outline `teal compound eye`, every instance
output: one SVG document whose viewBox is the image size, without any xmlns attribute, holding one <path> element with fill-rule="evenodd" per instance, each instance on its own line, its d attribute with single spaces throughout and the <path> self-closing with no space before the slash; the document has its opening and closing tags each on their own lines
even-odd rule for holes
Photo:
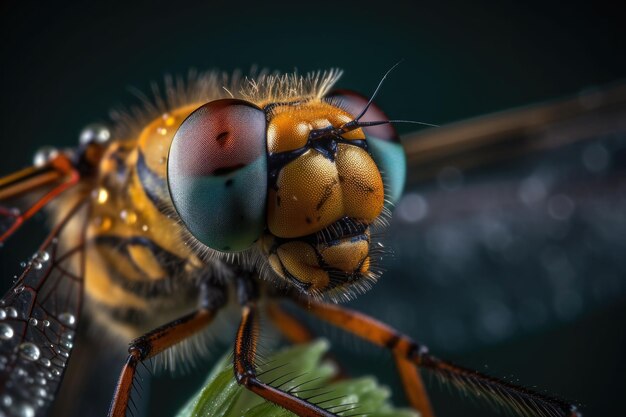
<svg viewBox="0 0 626 417">
<path fill-rule="evenodd" d="M 366 138 L 369 152 L 381 172 L 385 188 L 385 199 L 392 204 L 396 204 L 402 195 L 406 179 L 406 156 L 398 135 L 392 124 L 388 123 L 363 128 Z M 326 96 L 330 101 L 356 117 L 361 113 L 368 103 L 367 98 L 353 91 L 340 89 L 331 92 Z M 373 102 L 360 120 L 364 122 L 371 121 L 388 121 L 389 117 Z"/>
<path fill-rule="evenodd" d="M 230 99 L 220 99 L 203 105 L 190 114 L 177 131 L 170 146 L 167 169 L 168 187 L 176 212 L 191 234 L 204 245 L 221 252 L 236 252 L 246 250 L 261 236 L 266 224 L 267 173 L 266 120 L 264 112 L 253 104 L 242 100 Z"/>
</svg>

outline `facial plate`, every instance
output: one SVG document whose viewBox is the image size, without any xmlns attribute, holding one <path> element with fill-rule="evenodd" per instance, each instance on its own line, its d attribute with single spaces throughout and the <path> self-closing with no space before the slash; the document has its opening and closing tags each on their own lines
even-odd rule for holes
<svg viewBox="0 0 626 417">
<path fill-rule="evenodd" d="M 381 125 L 362 128 L 367 138 L 369 151 L 381 171 L 385 185 L 386 192 L 385 199 L 394 205 L 402 195 L 406 177 L 406 156 L 398 135 L 393 125 L 388 123 Z M 356 117 L 360 114 L 367 104 L 368 99 L 360 94 L 347 90 L 336 90 L 330 93 L 327 97 Z M 385 121 L 389 120 L 388 116 L 373 102 L 359 121 Z"/>
</svg>

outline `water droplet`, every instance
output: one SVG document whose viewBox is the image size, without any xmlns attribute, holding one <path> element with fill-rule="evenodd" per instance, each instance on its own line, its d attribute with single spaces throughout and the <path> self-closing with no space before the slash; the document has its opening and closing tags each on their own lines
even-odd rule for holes
<svg viewBox="0 0 626 417">
<path fill-rule="evenodd" d="M 69 341 L 65 340 L 63 341 L 61 341 L 61 346 L 67 349 L 72 349 L 73 347 L 73 343 Z"/>
<path fill-rule="evenodd" d="M 46 397 L 47 393 L 47 391 L 43 388 L 39 387 L 35 387 L 33 390 L 33 391 L 36 396 L 42 397 Z"/>
<path fill-rule="evenodd" d="M 39 323 L 39 321 L 35 318 L 30 318 L 29 320 L 29 324 L 33 326 L 37 326 Z"/>
<path fill-rule="evenodd" d="M 5 310 L 0 310 L 0 320 L 4 320 L 6 318 L 7 314 Z"/>
<path fill-rule="evenodd" d="M 46 146 L 39 149 L 35 154 L 33 158 L 33 164 L 37 167 L 41 167 L 45 165 L 53 159 L 59 155 L 59 150 L 55 148 L 50 146 Z"/>
<path fill-rule="evenodd" d="M 12 338 L 14 334 L 13 328 L 9 325 L 5 323 L 0 323 L 0 339 L 4 340 L 8 340 Z"/>
<path fill-rule="evenodd" d="M 157 133 L 163 136 L 167 134 L 167 129 L 162 127 L 160 127 L 156 129 Z"/>
<path fill-rule="evenodd" d="M 109 195 L 109 194 L 106 188 L 102 187 L 101 187 L 96 191 L 94 192 L 96 201 L 100 204 L 104 204 L 108 201 Z"/>
<path fill-rule="evenodd" d="M 41 365 L 46 366 L 44 367 L 49 367 L 51 366 L 51 362 L 48 358 L 42 357 L 39 361 Z"/>
<path fill-rule="evenodd" d="M 92 143 L 98 143 L 102 144 L 107 142 L 111 137 L 111 133 L 109 129 L 105 126 L 101 124 L 92 124 L 85 127 L 82 131 L 79 136 L 79 143 L 82 145 L 86 145 Z"/>
<path fill-rule="evenodd" d="M 17 310 L 13 307 L 9 307 L 5 308 L 6 313 L 8 316 L 9 317 L 13 318 L 17 318 L 18 316 Z"/>
<path fill-rule="evenodd" d="M 142 224 L 142 231 L 147 232 L 149 230 L 149 226 L 144 224 L 143 226 Z"/>
<path fill-rule="evenodd" d="M 126 224 L 131 225 L 136 223 L 137 219 L 137 215 L 135 212 L 127 210 L 122 210 L 120 213 L 120 217 Z"/>
<path fill-rule="evenodd" d="M 18 294 L 22 292 L 24 290 L 24 286 L 22 285 L 19 286 L 14 288 L 13 290 L 14 294 Z"/>
<path fill-rule="evenodd" d="M 28 360 L 35 361 L 39 359 L 41 354 L 40 349 L 34 344 L 30 342 L 26 342 L 21 344 L 18 348 L 20 353 L 22 357 Z"/>
<path fill-rule="evenodd" d="M 58 357 L 54 357 L 51 361 L 53 365 L 60 368 L 64 368 L 65 366 L 65 361 L 59 357 L 57 356 Z"/>
<path fill-rule="evenodd" d="M 76 323 L 76 319 L 74 315 L 68 312 L 64 312 L 66 313 L 61 313 L 58 318 L 61 323 L 67 326 L 72 326 Z"/>
<path fill-rule="evenodd" d="M 48 252 L 44 251 L 39 251 L 33 255 L 33 259 L 36 260 L 40 262 L 47 262 L 50 258 L 50 256 Z"/>
<path fill-rule="evenodd" d="M 113 221 L 110 217 L 106 216 L 101 217 L 99 216 L 94 218 L 93 222 L 94 224 L 100 231 L 105 232 L 109 230 L 110 230 L 113 225 Z"/>
<path fill-rule="evenodd" d="M 50 321 L 48 320 L 43 320 L 42 324 L 43 324 L 44 327 L 49 327 L 50 325 Z"/>
<path fill-rule="evenodd" d="M 25 268 L 27 265 L 27 263 L 23 261 L 21 263 L 20 261 L 20 266 L 21 268 Z"/>
<path fill-rule="evenodd" d="M 3 406 L 8 407 L 9 407 L 12 405 L 13 401 L 11 396 L 5 394 L 1 397 L 0 402 Z"/>
<path fill-rule="evenodd" d="M 170 127 L 170 126 L 174 125 L 175 121 L 175 118 L 171 116 L 167 113 L 162 114 L 162 118 L 166 126 Z"/>
<path fill-rule="evenodd" d="M 33 417 L 35 416 L 35 412 L 32 406 L 28 404 L 24 403 L 20 404 L 16 404 L 16 406 L 12 408 L 13 412 L 13 416 L 14 415 L 18 417 Z"/>
<path fill-rule="evenodd" d="M 43 268 L 43 264 L 41 262 L 37 261 L 33 261 L 32 264 L 33 268 L 37 270 L 39 270 Z"/>
<path fill-rule="evenodd" d="M 54 368 L 51 372 L 53 376 L 60 376 L 60 374 L 61 374 L 59 370 L 55 369 Z"/>
</svg>

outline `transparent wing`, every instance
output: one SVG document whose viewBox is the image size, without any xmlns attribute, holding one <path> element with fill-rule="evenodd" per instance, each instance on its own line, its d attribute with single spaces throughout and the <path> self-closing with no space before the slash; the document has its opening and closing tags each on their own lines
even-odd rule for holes
<svg viewBox="0 0 626 417">
<path fill-rule="evenodd" d="M 80 176 L 66 155 L 57 153 L 56 156 L 38 166 L 29 167 L 10 175 L 0 178 L 0 244 L 6 241 L 21 225 L 67 189 L 78 183 Z"/>
<path fill-rule="evenodd" d="M 385 265 L 387 271 L 377 287 L 377 299 L 395 301 L 381 310 L 386 319 L 420 338 L 439 350 L 459 350 L 490 343 L 570 319 L 617 299 L 626 292 L 622 278 L 626 273 L 626 145 L 626 87 L 588 93 L 571 99 L 498 114 L 421 132 L 405 139 L 409 165 L 409 182 L 403 198 L 397 205 L 387 241 L 394 254 Z"/>
<path fill-rule="evenodd" d="M 84 223 L 84 216 L 80 215 L 87 207 L 82 201 L 73 207 L 49 236 L 28 264 L 22 274 L 0 302 L 0 415 L 13 416 L 45 416 L 57 392 L 73 347 L 73 342 L 80 315 L 83 290 L 84 260 L 84 237 L 71 240 L 77 243 L 66 249 L 66 233 L 76 233 L 75 222 Z"/>
</svg>

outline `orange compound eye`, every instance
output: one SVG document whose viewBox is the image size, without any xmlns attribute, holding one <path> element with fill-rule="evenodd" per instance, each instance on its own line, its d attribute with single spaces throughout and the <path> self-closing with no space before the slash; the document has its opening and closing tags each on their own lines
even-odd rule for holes
<svg viewBox="0 0 626 417">
<path fill-rule="evenodd" d="M 402 193 L 406 177 L 406 157 L 398 135 L 392 124 L 387 123 L 375 126 L 363 127 L 367 142 L 369 152 L 379 168 L 385 185 L 386 194 L 385 199 L 392 204 L 398 201 Z M 366 108 L 368 102 L 367 98 L 355 92 L 348 90 L 334 90 L 326 96 L 329 101 L 356 117 Z M 389 121 L 389 117 L 373 102 L 359 121 L 363 122 L 376 121 Z"/>
<path fill-rule="evenodd" d="M 265 216 L 267 189 L 266 121 L 264 112 L 253 104 L 242 100 L 223 99 L 210 102 L 198 108 L 183 122 L 173 138 L 168 159 L 168 182 L 170 194 L 176 211 L 194 237 L 207 246 L 220 251 L 231 252 L 245 250 L 260 236 L 265 226 Z"/>
</svg>

